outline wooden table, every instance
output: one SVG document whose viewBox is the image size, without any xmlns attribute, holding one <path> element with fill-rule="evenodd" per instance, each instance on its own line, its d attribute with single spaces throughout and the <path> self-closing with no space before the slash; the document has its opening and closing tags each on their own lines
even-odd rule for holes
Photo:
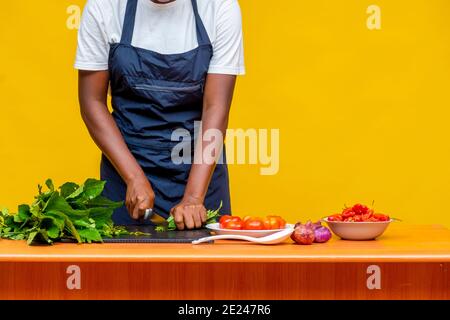
<svg viewBox="0 0 450 320">
<path fill-rule="evenodd" d="M 450 299 L 450 231 L 442 226 L 410 226 L 398 223 L 391 226 L 379 240 L 360 242 L 339 240 L 334 238 L 326 244 L 316 244 L 309 246 L 294 245 L 290 242 L 274 246 L 265 246 L 232 242 L 220 242 L 195 246 L 188 244 L 95 244 L 91 245 L 57 244 L 53 246 L 29 247 L 22 241 L 0 240 L 0 299 L 367 299 Z"/>
</svg>

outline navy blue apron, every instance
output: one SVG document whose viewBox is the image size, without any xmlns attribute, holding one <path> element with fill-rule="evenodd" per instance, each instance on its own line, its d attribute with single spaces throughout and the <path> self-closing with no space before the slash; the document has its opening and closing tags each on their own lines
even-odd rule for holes
<svg viewBox="0 0 450 320">
<path fill-rule="evenodd" d="M 121 42 L 110 45 L 109 68 L 112 99 L 113 116 L 129 148 L 148 178 L 155 193 L 155 211 L 168 217 L 171 208 L 181 201 L 192 165 L 188 163 L 177 164 L 172 161 L 171 155 L 173 148 L 181 141 L 173 141 L 172 134 L 178 128 L 190 133 L 191 159 L 193 159 L 194 141 L 194 121 L 201 121 L 203 102 L 203 91 L 206 77 L 213 51 L 210 40 L 198 12 L 196 0 L 191 0 L 195 18 L 198 47 L 185 53 L 177 54 L 163 54 L 131 46 L 138 0 L 128 0 L 124 21 Z M 222 213 L 231 213 L 230 202 L 228 172 L 224 154 L 223 163 L 216 166 L 206 195 L 205 204 L 206 209 L 216 209 L 223 200 Z M 117 201 L 125 200 L 126 192 L 126 185 L 107 158 L 103 155 L 101 165 L 101 178 L 107 181 L 104 193 L 107 197 Z M 114 212 L 113 219 L 116 224 L 124 225 L 137 224 L 129 215 L 124 206 Z"/>
</svg>

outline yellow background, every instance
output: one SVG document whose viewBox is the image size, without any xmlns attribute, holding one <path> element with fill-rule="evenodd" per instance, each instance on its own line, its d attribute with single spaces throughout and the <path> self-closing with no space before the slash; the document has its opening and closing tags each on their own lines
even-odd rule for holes
<svg viewBox="0 0 450 320">
<path fill-rule="evenodd" d="M 234 214 L 255 214 L 278 213 L 292 221 L 318 218 L 339 210 L 345 204 L 375 202 L 376 209 L 412 223 L 439 223 L 450 226 L 449 202 L 450 194 L 450 24 L 448 20 L 450 2 L 446 0 L 267 1 L 240 0 L 244 22 L 247 75 L 239 79 L 231 116 L 231 128 L 279 128 L 281 137 L 280 172 L 274 176 L 260 176 L 258 166 L 230 166 Z M 67 7 L 73 4 L 83 6 L 84 0 L 3 1 L 0 13 L 0 205 L 15 209 L 17 204 L 32 201 L 37 185 L 50 176 L 59 184 L 68 180 L 83 181 L 86 177 L 98 177 L 99 151 L 91 141 L 79 116 L 77 100 L 77 75 L 72 66 L 76 47 L 76 31 L 66 28 Z M 381 7 L 382 30 L 368 30 L 366 9 L 371 3 Z"/>
</svg>

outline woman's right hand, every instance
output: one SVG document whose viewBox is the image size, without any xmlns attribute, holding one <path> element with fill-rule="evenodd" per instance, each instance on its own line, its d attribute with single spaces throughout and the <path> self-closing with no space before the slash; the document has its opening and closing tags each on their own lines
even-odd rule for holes
<svg viewBox="0 0 450 320">
<path fill-rule="evenodd" d="M 144 216 L 147 209 L 152 209 L 154 205 L 155 195 L 150 183 L 145 175 L 143 175 L 136 178 L 132 179 L 127 183 L 126 206 L 130 215 L 133 219 L 138 220 Z"/>
</svg>

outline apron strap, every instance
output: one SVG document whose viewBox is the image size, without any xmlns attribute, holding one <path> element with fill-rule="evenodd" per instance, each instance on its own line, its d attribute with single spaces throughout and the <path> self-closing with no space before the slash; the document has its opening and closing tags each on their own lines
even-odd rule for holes
<svg viewBox="0 0 450 320">
<path fill-rule="evenodd" d="M 138 0 L 128 0 L 124 19 L 121 39 L 121 43 L 129 45 L 131 45 L 134 29 L 137 6 L 137 4 Z"/>
<path fill-rule="evenodd" d="M 197 0 L 191 0 L 195 18 L 196 24 L 196 29 L 198 42 L 199 46 L 204 45 L 210 45 L 211 43 L 208 35 L 201 18 L 198 11 Z"/>
</svg>

